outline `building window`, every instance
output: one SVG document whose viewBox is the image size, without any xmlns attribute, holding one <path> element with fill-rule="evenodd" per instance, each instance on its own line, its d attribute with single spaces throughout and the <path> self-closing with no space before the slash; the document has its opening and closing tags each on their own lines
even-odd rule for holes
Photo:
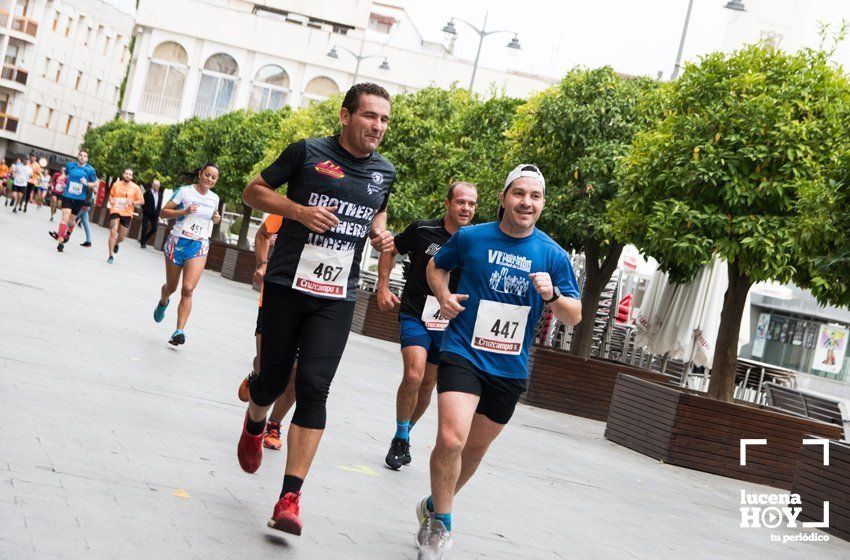
<svg viewBox="0 0 850 560">
<path fill-rule="evenodd" d="M 71 32 L 71 30 L 73 23 L 73 18 L 69 17 L 67 23 L 67 25 L 65 29 L 64 34 L 65 37 L 69 37 Z"/>
<path fill-rule="evenodd" d="M 122 53 L 120 63 L 124 65 L 129 50 L 127 45 L 125 45 L 122 50 Z"/>
<path fill-rule="evenodd" d="M 260 69 L 255 77 L 254 83 L 252 87 L 249 104 L 249 108 L 258 111 L 269 109 L 276 110 L 284 106 L 287 102 L 290 91 L 289 87 L 290 83 L 289 77 L 285 70 L 279 66 L 275 65 L 267 65 Z"/>
<path fill-rule="evenodd" d="M 90 44 L 91 38 L 93 32 L 93 28 L 89 26 L 86 29 L 84 36 L 83 46 L 87 46 Z"/>
<path fill-rule="evenodd" d="M 57 68 L 55 76 L 55 80 L 56 82 L 60 82 L 62 69 L 63 69 L 63 64 L 61 63 L 57 63 Z"/>
<path fill-rule="evenodd" d="M 17 66 L 17 60 L 18 50 L 18 46 L 10 43 L 7 48 L 5 59 L 5 64 L 13 66 Z"/>
<path fill-rule="evenodd" d="M 49 128 L 51 124 L 54 111 L 52 108 L 48 108 L 47 117 L 44 127 Z"/>
<path fill-rule="evenodd" d="M 19 0 L 15 5 L 15 15 L 21 17 L 28 17 L 30 10 L 29 0 Z"/>
<path fill-rule="evenodd" d="M 119 92 L 119 87 L 115 86 L 114 89 L 114 102 L 116 103 L 118 102 Z M 179 105 L 179 98 L 178 100 L 178 107 Z M 182 87 L 181 89 L 181 94 L 182 92 Z"/>
<path fill-rule="evenodd" d="M 307 85 L 302 96 L 301 105 L 303 107 L 310 106 L 324 100 L 340 91 L 336 83 L 328 77 L 315 77 Z"/>
<path fill-rule="evenodd" d="M 45 57 L 44 60 L 44 64 L 43 69 L 41 73 L 42 78 L 47 78 L 50 64 L 51 60 L 47 57 Z"/>
<path fill-rule="evenodd" d="M 69 134 L 73 121 L 73 116 L 69 115 L 68 116 L 65 128 L 65 134 Z"/>
<path fill-rule="evenodd" d="M 35 107 L 33 115 L 32 122 L 33 124 L 38 125 L 41 107 L 39 104 L 35 104 Z"/>
<path fill-rule="evenodd" d="M 0 93 L 0 114 L 6 114 L 8 109 L 9 99 L 9 95 L 6 93 Z"/>
<path fill-rule="evenodd" d="M 78 70 L 76 74 L 74 89 L 79 91 L 80 87 L 82 78 L 82 71 Z"/>
<path fill-rule="evenodd" d="M 61 17 L 59 12 L 57 10 L 54 15 L 54 17 L 52 25 L 52 29 L 53 31 L 57 31 L 59 26 L 60 18 Z"/>
<path fill-rule="evenodd" d="M 184 48 L 175 42 L 164 42 L 156 47 L 150 61 L 144 89 L 141 110 L 147 113 L 173 119 L 178 119 L 180 106 L 188 70 L 188 57 Z M 118 99 L 119 88 L 115 86 L 115 103 Z"/>
<path fill-rule="evenodd" d="M 381 33 L 390 33 L 391 29 L 395 22 L 395 18 L 372 13 L 370 17 L 368 28 Z"/>
<path fill-rule="evenodd" d="M 215 118 L 230 110 L 236 90 L 237 83 L 238 65 L 232 57 L 223 53 L 219 53 L 209 58 L 205 64 L 202 73 L 197 95 L 195 110 L 195 115 L 204 118 Z"/>
<path fill-rule="evenodd" d="M 101 90 L 102 80 L 101 79 L 97 79 L 96 82 L 96 90 L 95 95 L 99 98 L 101 94 Z"/>
<path fill-rule="evenodd" d="M 107 36 L 104 43 L 104 47 L 102 53 L 102 54 L 107 55 L 109 49 L 110 39 L 110 38 L 111 37 Z"/>
</svg>

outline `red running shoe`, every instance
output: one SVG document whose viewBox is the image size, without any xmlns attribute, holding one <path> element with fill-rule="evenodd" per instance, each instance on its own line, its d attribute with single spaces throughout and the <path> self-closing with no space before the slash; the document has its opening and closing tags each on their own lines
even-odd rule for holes
<svg viewBox="0 0 850 560">
<path fill-rule="evenodd" d="M 301 493 L 287 492 L 275 505 L 272 518 L 268 522 L 267 526 L 296 536 L 301 535 L 303 525 L 299 518 L 300 508 L 300 499 Z"/>
<path fill-rule="evenodd" d="M 257 436 L 247 433 L 248 412 L 246 410 L 246 415 L 243 424 L 243 428 L 237 449 L 237 454 L 240 466 L 246 473 L 255 473 L 260 467 L 262 460 L 262 444 L 264 435 L 262 432 Z"/>
</svg>

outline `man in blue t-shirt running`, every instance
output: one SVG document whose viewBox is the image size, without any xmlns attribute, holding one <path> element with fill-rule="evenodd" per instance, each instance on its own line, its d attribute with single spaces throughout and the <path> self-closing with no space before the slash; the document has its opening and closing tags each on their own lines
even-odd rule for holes
<svg viewBox="0 0 850 560">
<path fill-rule="evenodd" d="M 532 165 L 519 165 L 509 174 L 500 197 L 499 221 L 459 229 L 440 249 L 427 266 L 428 282 L 439 303 L 442 315 L 451 320 L 443 338 L 437 376 L 439 430 L 431 461 L 431 496 L 422 499 L 417 508 L 420 527 L 417 537 L 420 560 L 442 559 L 451 543 L 453 497 L 473 475 L 488 448 L 510 419 L 520 396 L 527 387 L 529 350 L 537 323 L 546 303 L 559 320 L 569 325 L 577 325 L 581 318 L 580 294 L 568 254 L 549 237 L 535 227 L 545 203 L 545 180 L 538 168 Z M 456 294 L 449 290 L 450 271 L 460 269 L 460 281 Z"/>
</svg>

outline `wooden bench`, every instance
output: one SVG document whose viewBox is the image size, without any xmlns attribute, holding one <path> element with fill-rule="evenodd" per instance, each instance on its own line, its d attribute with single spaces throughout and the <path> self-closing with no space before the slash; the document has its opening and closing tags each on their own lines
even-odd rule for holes
<svg viewBox="0 0 850 560">
<path fill-rule="evenodd" d="M 796 473 L 791 491 L 800 495 L 803 510 L 798 518 L 802 521 L 823 522 L 823 506 L 825 501 L 829 501 L 829 527 L 821 529 L 845 540 L 850 540 L 850 443 L 831 441 L 829 445 L 829 466 L 823 465 L 823 447 L 818 445 L 801 445 L 798 458 Z"/>
<path fill-rule="evenodd" d="M 615 387 L 605 433 L 606 439 L 667 463 L 737 479 L 789 489 L 793 485 L 801 441 L 810 436 L 840 440 L 844 432 L 839 426 L 762 405 L 741 402 L 731 403 L 711 399 L 689 391 L 621 374 Z M 747 465 L 739 465 L 740 439 L 766 438 L 769 445 L 753 447 L 747 451 Z"/>
<path fill-rule="evenodd" d="M 542 346 L 532 346 L 529 366 L 530 376 L 528 389 L 521 399 L 523 403 L 547 409 L 592 419 L 604 421 L 608 418 L 608 413 L 618 374 L 623 372 L 643 378 L 663 383 L 668 380 L 668 376 L 618 362 L 593 358 L 584 359 L 574 356 L 566 351 Z"/>
<path fill-rule="evenodd" d="M 767 405 L 776 408 L 802 416 L 819 420 L 842 427 L 845 432 L 845 437 L 850 436 L 850 421 L 847 417 L 844 405 L 841 401 L 830 399 L 773 383 L 765 383 L 764 387 L 767 400 Z"/>
</svg>

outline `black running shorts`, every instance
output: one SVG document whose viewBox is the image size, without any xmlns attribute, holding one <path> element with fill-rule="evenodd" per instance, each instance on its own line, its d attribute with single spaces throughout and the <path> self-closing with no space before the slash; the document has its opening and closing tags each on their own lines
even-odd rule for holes
<svg viewBox="0 0 850 560">
<path fill-rule="evenodd" d="M 485 372 L 476 367 L 463 357 L 448 351 L 441 354 L 437 372 L 437 393 L 460 392 L 481 396 L 476 412 L 499 424 L 507 424 L 514 412 L 517 403 L 520 397 L 527 389 L 527 381 L 523 379 L 515 379 L 492 375 Z"/>
<path fill-rule="evenodd" d="M 129 228 L 131 223 L 132 217 L 128 216 L 124 216 L 117 213 L 110 213 L 109 218 L 110 222 L 115 219 L 118 219 L 121 227 Z"/>
</svg>

